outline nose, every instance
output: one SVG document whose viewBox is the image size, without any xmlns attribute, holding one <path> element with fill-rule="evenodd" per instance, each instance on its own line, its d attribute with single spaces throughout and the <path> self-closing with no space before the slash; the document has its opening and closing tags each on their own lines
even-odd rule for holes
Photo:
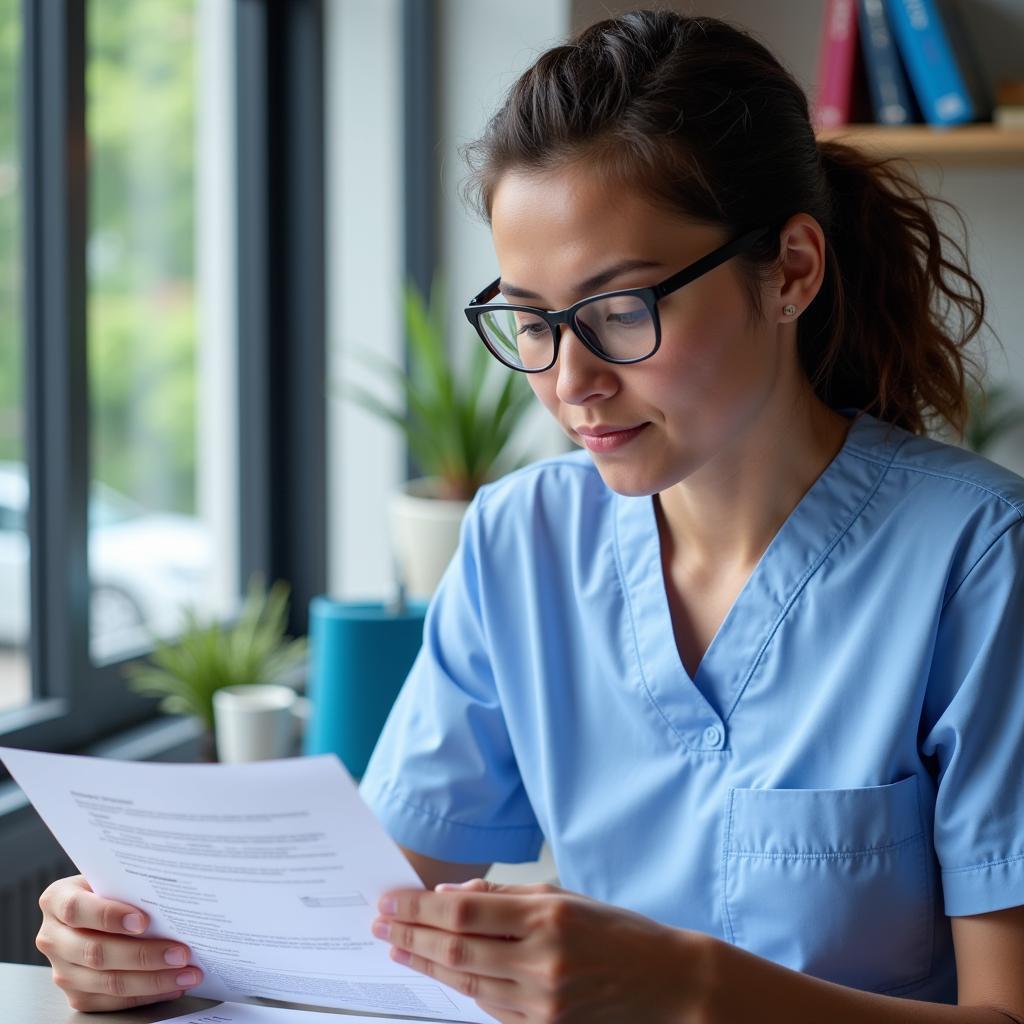
<svg viewBox="0 0 1024 1024">
<path fill-rule="evenodd" d="M 582 405 L 592 401 L 609 397 L 617 391 L 619 384 L 615 365 L 600 358 L 587 348 L 568 324 L 562 325 L 558 355 L 554 368 L 557 375 L 556 394 L 563 403 L 574 405 Z"/>
</svg>

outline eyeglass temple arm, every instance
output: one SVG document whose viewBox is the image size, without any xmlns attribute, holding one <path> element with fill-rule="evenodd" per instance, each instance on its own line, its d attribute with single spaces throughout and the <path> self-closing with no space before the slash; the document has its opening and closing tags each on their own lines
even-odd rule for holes
<svg viewBox="0 0 1024 1024">
<path fill-rule="evenodd" d="M 500 276 L 469 301 L 468 306 L 474 306 L 484 304 L 495 298 L 498 293 L 501 278 Z"/>
<path fill-rule="evenodd" d="M 749 231 L 703 257 L 655 287 L 654 291 L 657 298 L 677 289 L 708 272 L 750 246 L 763 235 L 772 230 L 767 225 Z"/>
</svg>

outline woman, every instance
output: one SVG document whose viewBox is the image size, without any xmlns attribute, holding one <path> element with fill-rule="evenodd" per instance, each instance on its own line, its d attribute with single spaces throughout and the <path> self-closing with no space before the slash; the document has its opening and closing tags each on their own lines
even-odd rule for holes
<svg viewBox="0 0 1024 1024">
<path fill-rule="evenodd" d="M 1018 799 L 1024 738 L 1024 480 L 980 458 L 922 436 L 928 421 L 964 426 L 965 346 L 983 324 L 983 295 L 914 183 L 838 144 L 816 144 L 802 90 L 761 45 L 722 22 L 658 11 L 603 21 L 537 59 L 473 147 L 475 195 L 492 229 L 500 276 L 466 311 L 493 354 L 528 377 L 540 400 L 583 451 L 528 467 L 482 490 L 467 514 L 460 547 L 429 610 L 423 647 L 360 787 L 429 890 L 385 895 L 374 933 L 392 943 L 394 957 L 469 993 L 499 1021 L 1006 1021 L 1024 1016 L 1024 824 Z M 80 878 L 47 889 L 39 942 L 74 1007 L 99 1010 L 177 994 L 188 951 L 174 943 L 125 937 L 146 924 L 138 910 L 95 897 Z M 548 837 L 565 886 L 495 886 L 479 879 L 492 861 L 531 860 Z"/>
</svg>

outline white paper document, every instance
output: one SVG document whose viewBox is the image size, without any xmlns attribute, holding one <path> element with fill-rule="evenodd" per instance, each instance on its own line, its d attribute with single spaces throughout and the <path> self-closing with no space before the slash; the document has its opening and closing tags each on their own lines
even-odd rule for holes
<svg viewBox="0 0 1024 1024">
<path fill-rule="evenodd" d="M 334 755 L 226 765 L 129 762 L 0 748 L 0 758 L 96 893 L 143 908 L 152 920 L 147 934 L 185 942 L 205 980 L 188 994 L 235 1002 L 258 998 L 422 1019 L 493 1023 L 494 1019 L 461 993 L 389 959 L 389 944 L 370 933 L 379 895 L 391 888 L 423 888 L 411 866 L 360 797 L 351 778 Z"/>
<path fill-rule="evenodd" d="M 409 1024 L 408 1018 L 398 1018 L 352 1014 L 323 1013 L 312 1011 L 264 1007 L 234 1003 L 223 1003 L 211 1008 L 169 1018 L 163 1019 L 155 1024 Z"/>
</svg>

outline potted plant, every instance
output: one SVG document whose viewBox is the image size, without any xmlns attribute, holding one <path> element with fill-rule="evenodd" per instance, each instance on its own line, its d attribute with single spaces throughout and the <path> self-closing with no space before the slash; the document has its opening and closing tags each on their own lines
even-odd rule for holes
<svg viewBox="0 0 1024 1024">
<path fill-rule="evenodd" d="M 461 520 L 478 487 L 512 466 L 505 455 L 511 434 L 532 402 L 532 391 L 520 375 L 504 371 L 478 341 L 458 372 L 448 355 L 440 283 L 436 278 L 427 302 L 412 283 L 404 288 L 403 302 L 404 323 L 409 342 L 409 369 L 369 353 L 359 353 L 363 362 L 375 371 L 391 392 L 386 398 L 348 383 L 341 394 L 401 429 L 422 475 L 406 483 L 392 497 L 389 508 L 398 584 L 398 600 L 385 602 L 342 601 L 321 594 L 310 603 L 309 719 L 304 746 L 306 754 L 336 753 L 356 779 L 361 776 L 388 713 L 421 646 L 424 618 L 428 601 L 457 546 Z"/>
<path fill-rule="evenodd" d="M 413 284 L 404 288 L 404 322 L 409 342 L 409 370 L 365 352 L 361 358 L 393 386 L 402 400 L 400 405 L 356 386 L 346 388 L 347 395 L 367 410 L 386 419 L 402 431 L 422 475 L 408 482 L 393 496 L 390 509 L 394 551 L 402 584 L 413 598 L 428 599 L 456 549 L 462 516 L 479 486 L 515 466 L 506 456 L 510 437 L 532 403 L 532 392 L 522 375 L 505 371 L 475 338 L 463 372 L 458 372 L 447 352 L 445 323 L 440 282 L 435 278 L 428 303 Z"/>
<path fill-rule="evenodd" d="M 124 668 L 130 687 L 143 695 L 160 697 L 159 710 L 173 714 L 192 715 L 202 724 L 204 755 L 212 760 L 214 723 L 213 694 L 223 687 L 247 684 L 264 684 L 282 681 L 306 659 L 306 640 L 286 637 L 289 585 L 279 580 L 266 591 L 258 574 L 251 579 L 243 606 L 235 624 L 203 623 L 194 608 L 184 609 L 185 629 L 172 641 L 153 637 L 154 649 L 147 662 L 131 663 Z"/>
<path fill-rule="evenodd" d="M 969 414 L 964 439 L 965 446 L 980 454 L 988 454 L 1005 435 L 1024 425 L 1024 403 L 1014 400 L 1010 388 L 1000 384 L 994 384 L 984 388 L 974 385 L 968 391 Z"/>
</svg>

